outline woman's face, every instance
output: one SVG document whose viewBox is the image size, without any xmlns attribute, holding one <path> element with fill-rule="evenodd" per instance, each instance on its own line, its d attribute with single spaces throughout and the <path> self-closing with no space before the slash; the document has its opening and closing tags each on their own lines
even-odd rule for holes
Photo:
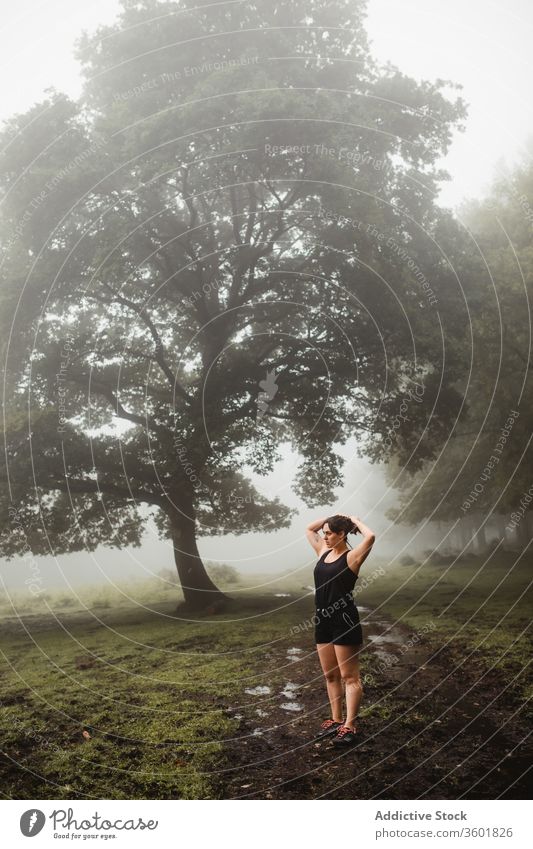
<svg viewBox="0 0 533 849">
<path fill-rule="evenodd" d="M 323 536 L 327 546 L 330 548 L 333 548 L 337 545 L 342 543 L 344 539 L 344 533 L 336 533 L 331 530 L 328 523 L 326 522 L 322 529 Z"/>
</svg>

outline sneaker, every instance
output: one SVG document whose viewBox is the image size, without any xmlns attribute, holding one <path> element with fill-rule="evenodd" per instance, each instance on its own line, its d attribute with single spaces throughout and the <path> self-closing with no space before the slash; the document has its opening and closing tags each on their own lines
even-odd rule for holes
<svg viewBox="0 0 533 849">
<path fill-rule="evenodd" d="M 334 734 L 342 727 L 342 723 L 331 720 L 333 719 L 328 719 L 321 724 L 319 732 L 316 734 L 315 739 L 322 739 L 329 736 Z"/>
<path fill-rule="evenodd" d="M 360 734 L 357 729 L 352 729 L 342 724 L 332 742 L 333 746 L 346 747 L 356 744 L 360 738 Z"/>
</svg>

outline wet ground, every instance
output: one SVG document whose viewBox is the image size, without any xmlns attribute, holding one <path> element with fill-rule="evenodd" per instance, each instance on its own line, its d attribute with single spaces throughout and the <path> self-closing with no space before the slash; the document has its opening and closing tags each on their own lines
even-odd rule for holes
<svg viewBox="0 0 533 849">
<path fill-rule="evenodd" d="M 314 736 L 322 721 L 330 716 L 325 684 L 309 630 L 291 639 L 291 643 L 264 652 L 255 685 L 243 688 L 241 703 L 227 707 L 228 714 L 239 721 L 239 734 L 226 743 L 227 769 L 220 773 L 220 794 L 223 798 L 328 799 L 386 798 L 391 799 L 528 798 L 528 769 L 531 765 L 530 730 L 524 714 L 524 701 L 514 694 L 513 681 L 502 681 L 497 670 L 488 671 L 456 637 L 447 647 L 435 631 L 424 634 L 400 625 L 392 625 L 360 605 L 366 642 L 360 661 L 365 692 L 359 720 L 360 743 L 341 752 L 328 741 L 316 742 Z"/>
</svg>

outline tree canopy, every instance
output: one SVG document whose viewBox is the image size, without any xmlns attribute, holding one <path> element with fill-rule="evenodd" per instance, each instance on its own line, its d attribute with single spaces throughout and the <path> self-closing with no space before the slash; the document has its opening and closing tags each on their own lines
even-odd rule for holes
<svg viewBox="0 0 533 849">
<path fill-rule="evenodd" d="M 364 27 L 365 3 L 358 0 L 262 0 L 253 4 L 124 2 L 118 22 L 81 38 L 76 51 L 86 81 L 78 102 L 50 89 L 47 99 L 7 122 L 2 133 L 2 312 L 6 365 L 1 550 L 11 557 L 29 542 L 33 551 L 62 553 L 108 545 L 139 545 L 144 522 L 138 503 L 155 506 L 160 534 L 172 537 L 186 603 L 200 607 L 216 598 L 216 589 L 200 561 L 197 535 L 276 529 L 290 522 L 292 512 L 277 499 L 264 497 L 248 479 L 249 470 L 268 476 L 286 445 L 300 464 L 291 484 L 309 506 L 326 503 L 342 480 L 342 459 L 336 449 L 352 436 L 373 459 L 396 457 L 412 474 L 434 456 L 463 402 L 459 386 L 469 323 L 453 261 L 469 251 L 463 228 L 435 202 L 440 182 L 448 176 L 438 165 L 467 112 L 451 81 L 415 81 L 391 65 L 379 68 L 370 53 Z M 409 426 L 392 426 L 406 402 L 409 406 Z M 13 528 L 12 507 L 21 521 Z"/>
</svg>

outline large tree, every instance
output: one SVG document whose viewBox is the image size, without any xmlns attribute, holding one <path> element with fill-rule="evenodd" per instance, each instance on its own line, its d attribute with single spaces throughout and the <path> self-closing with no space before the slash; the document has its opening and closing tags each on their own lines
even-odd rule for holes
<svg viewBox="0 0 533 849">
<path fill-rule="evenodd" d="M 77 103 L 56 92 L 23 115 L 14 116 L 3 129 L 3 322 L 9 341 L 6 347 L 5 489 L 0 542 L 9 557 L 29 543 L 35 552 L 69 552 L 104 545 L 139 545 L 145 518 L 136 504 L 154 505 L 161 534 L 172 538 L 186 604 L 201 608 L 219 597 L 198 556 L 197 535 L 274 529 L 290 522 L 291 510 L 254 489 L 245 470 L 267 475 L 286 448 L 300 463 L 292 483 L 309 506 L 326 503 L 342 480 L 342 462 L 335 447 L 357 435 L 361 449 L 396 453 L 399 444 L 386 441 L 404 395 L 421 390 L 400 445 L 412 469 L 432 455 L 461 399 L 455 389 L 465 327 L 454 306 L 459 292 L 450 259 L 439 245 L 454 221 L 434 203 L 439 182 L 448 176 L 436 166 L 466 112 L 461 98 L 449 99 L 450 82 L 415 82 L 390 65 L 380 69 L 370 56 L 363 24 L 366 5 L 358 0 L 265 0 L 252 4 L 125 2 L 118 23 L 82 38 L 77 48 L 86 83 Z M 127 426 L 117 433 L 108 427 L 119 419 Z"/>
<path fill-rule="evenodd" d="M 533 169 L 529 157 L 524 162 L 498 176 L 485 199 L 464 203 L 460 219 L 471 240 L 471 250 L 459 260 L 457 269 L 465 296 L 464 310 L 469 314 L 470 351 L 464 362 L 464 373 L 457 385 L 467 401 L 436 460 L 426 461 L 415 474 L 406 473 L 396 461 L 388 467 L 389 479 L 403 490 L 398 504 L 390 513 L 391 518 L 415 524 L 429 517 L 444 521 L 460 522 L 464 545 L 475 534 L 483 549 L 487 521 L 492 521 L 500 537 L 505 537 L 505 526 L 512 514 L 524 507 L 526 515 L 515 525 L 519 544 L 525 548 L 531 538 L 531 498 L 526 496 L 530 487 L 533 458 L 533 432 L 531 411 L 533 407 L 533 366 L 531 346 L 531 302 L 533 297 Z"/>
</svg>

